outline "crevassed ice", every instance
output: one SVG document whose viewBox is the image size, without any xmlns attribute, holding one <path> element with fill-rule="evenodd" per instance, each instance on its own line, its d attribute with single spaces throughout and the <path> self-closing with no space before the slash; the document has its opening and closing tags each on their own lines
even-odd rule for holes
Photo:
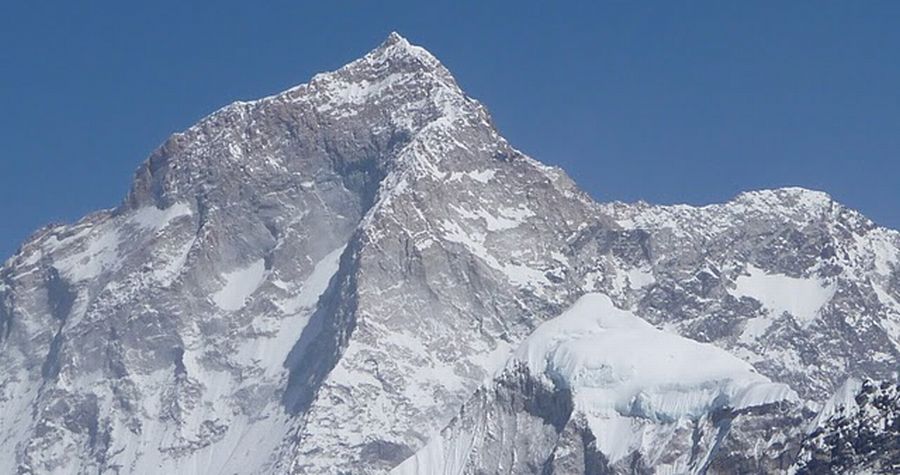
<svg viewBox="0 0 900 475">
<path fill-rule="evenodd" d="M 583 414 L 597 437 L 598 448 L 613 462 L 653 441 L 654 427 L 676 422 L 685 418 L 695 419 L 718 407 L 752 407 L 782 400 L 797 400 L 797 395 L 786 385 L 774 383 L 758 373 L 747 363 L 719 348 L 659 330 L 630 312 L 617 309 L 607 295 L 592 293 L 582 297 L 567 312 L 537 328 L 515 354 L 514 361 L 524 362 L 533 374 L 540 375 L 567 386 L 572 390 L 576 410 Z"/>
<path fill-rule="evenodd" d="M 747 363 L 719 348 L 659 330 L 630 312 L 618 309 L 605 294 L 592 293 L 584 296 L 560 316 L 541 325 L 516 352 L 515 359 L 525 363 L 533 374 L 541 375 L 572 388 L 577 406 L 589 416 L 602 417 L 610 415 L 637 416 L 665 422 L 684 417 L 697 417 L 718 406 L 746 407 L 796 397 L 787 386 L 774 383 L 758 373 Z"/>
</svg>

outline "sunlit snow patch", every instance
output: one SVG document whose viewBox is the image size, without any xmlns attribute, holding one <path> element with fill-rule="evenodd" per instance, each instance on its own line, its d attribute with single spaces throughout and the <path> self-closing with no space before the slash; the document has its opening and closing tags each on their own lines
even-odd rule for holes
<svg viewBox="0 0 900 475">
<path fill-rule="evenodd" d="M 232 311 L 237 310 L 243 307 L 247 298 L 252 295 L 263 281 L 265 277 L 265 269 L 264 260 L 261 259 L 252 263 L 248 266 L 223 275 L 226 284 L 217 292 L 212 297 L 215 304 L 224 310 Z"/>
<path fill-rule="evenodd" d="M 731 294 L 738 298 L 749 297 L 760 302 L 766 311 L 766 315 L 749 320 L 745 327 L 742 339 L 751 341 L 762 335 L 775 319 L 788 312 L 802 325 L 809 324 L 818 317 L 822 308 L 829 302 L 836 292 L 836 285 L 814 277 L 804 278 L 796 278 L 781 274 L 770 274 L 752 265 L 748 265 L 747 274 L 739 276 L 735 281 L 735 289 Z"/>
<path fill-rule="evenodd" d="M 85 250 L 70 255 L 57 261 L 55 266 L 65 277 L 74 282 L 95 278 L 105 271 L 118 268 L 121 264 L 118 252 L 118 247 L 120 238 L 117 229 L 102 226 L 95 230 L 92 230 L 92 234 L 86 240 Z"/>
<path fill-rule="evenodd" d="M 294 290 L 296 294 L 289 298 L 273 302 L 285 316 L 273 321 L 258 319 L 255 326 L 259 336 L 243 341 L 234 357 L 241 364 L 254 364 L 265 369 L 267 374 L 277 374 L 283 370 L 282 363 L 304 329 L 320 297 L 326 290 L 331 279 L 338 270 L 341 256 L 346 248 L 345 244 L 331 252 L 320 260 L 300 287 Z M 275 281 L 275 285 L 287 285 L 287 283 Z"/>
<path fill-rule="evenodd" d="M 481 183 L 487 183 L 494 178 L 496 174 L 496 170 L 490 169 L 485 170 L 479 170 L 464 172 L 452 172 L 449 177 L 449 181 L 455 181 L 463 179 L 465 177 Z"/>
<path fill-rule="evenodd" d="M 303 284 L 300 290 L 295 296 L 276 303 L 284 314 L 294 314 L 299 311 L 305 309 L 309 309 L 315 306 L 320 296 L 326 289 L 330 280 L 338 269 L 341 256 L 346 246 L 341 246 L 328 254 L 320 261 L 315 266 L 312 273 Z"/>
<path fill-rule="evenodd" d="M 138 209 L 132 216 L 130 220 L 142 228 L 146 229 L 150 229 L 158 231 L 166 227 L 174 219 L 184 216 L 190 216 L 192 212 L 189 206 L 184 203 L 176 203 L 165 209 L 161 209 L 151 206 Z"/>
</svg>

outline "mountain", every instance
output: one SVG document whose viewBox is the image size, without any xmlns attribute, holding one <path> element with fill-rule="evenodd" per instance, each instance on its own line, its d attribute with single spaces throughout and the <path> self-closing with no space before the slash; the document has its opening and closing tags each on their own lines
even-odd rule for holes
<svg viewBox="0 0 900 475">
<path fill-rule="evenodd" d="M 890 470 L 897 465 L 895 386 L 900 348 L 900 233 L 876 225 L 822 193 L 795 188 L 744 193 L 728 203 L 701 207 L 593 202 L 564 172 L 526 157 L 499 135 L 486 109 L 462 91 L 450 73 L 430 53 L 395 34 L 364 57 L 275 96 L 228 105 L 163 143 L 138 170 L 123 204 L 68 225 L 51 225 L 33 234 L 0 269 L 0 473 L 543 473 L 745 472 Z M 874 386 L 889 395 L 870 398 Z"/>
</svg>

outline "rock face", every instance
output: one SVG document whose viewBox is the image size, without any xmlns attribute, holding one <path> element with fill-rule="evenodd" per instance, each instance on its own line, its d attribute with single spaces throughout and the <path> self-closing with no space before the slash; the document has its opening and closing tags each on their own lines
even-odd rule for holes
<svg viewBox="0 0 900 475">
<path fill-rule="evenodd" d="M 485 108 L 462 91 L 448 71 L 429 53 L 395 34 L 361 59 L 275 96 L 227 106 L 166 141 L 137 171 L 131 190 L 121 206 L 36 232 L 0 270 L 0 473 L 546 473 L 741 472 L 891 470 L 896 464 L 896 396 L 873 395 L 894 383 L 861 385 L 856 419 L 835 419 L 835 401 L 848 377 L 896 381 L 900 349 L 900 233 L 882 228 L 818 192 L 790 189 L 745 193 L 727 204 L 698 207 L 593 202 L 564 173 L 521 154 L 497 133 Z"/>
<path fill-rule="evenodd" d="M 848 394 L 853 397 L 838 404 L 827 418 L 823 418 L 803 443 L 797 466 L 798 472 L 804 474 L 827 473 L 896 473 L 900 468 L 900 385 L 885 382 L 879 383 L 868 380 L 853 388 L 857 390 Z"/>
</svg>

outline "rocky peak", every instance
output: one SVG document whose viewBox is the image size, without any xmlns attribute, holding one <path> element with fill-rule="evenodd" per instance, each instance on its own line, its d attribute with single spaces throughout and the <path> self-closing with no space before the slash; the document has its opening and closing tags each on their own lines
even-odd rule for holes
<svg viewBox="0 0 900 475">
<path fill-rule="evenodd" d="M 363 194 L 371 195 L 379 180 L 395 167 L 403 149 L 414 143 L 427 148 L 437 141 L 446 140 L 455 128 L 481 128 L 499 143 L 505 143 L 493 129 L 488 113 L 478 102 L 467 97 L 446 68 L 425 49 L 411 44 L 399 34 L 392 33 L 383 43 L 362 57 L 332 72 L 318 74 L 309 82 L 257 101 L 233 103 L 211 114 L 184 132 L 174 134 L 138 169 L 126 206 L 134 209 L 150 204 L 163 208 L 178 200 L 209 196 L 229 182 L 238 187 L 247 181 L 262 183 L 287 182 L 300 175 L 330 173 L 341 175 L 356 174 L 363 168 L 369 176 L 349 178 L 351 182 L 365 182 Z"/>
<path fill-rule="evenodd" d="M 422 449 L 429 461 L 436 431 L 468 437 L 476 427 L 488 428 L 476 449 L 491 467 L 549 467 L 567 474 L 602 466 L 614 455 L 609 440 L 648 441 L 620 461 L 630 467 L 697 467 L 734 447 L 750 462 L 760 461 L 756 447 L 774 447 L 784 428 L 798 428 L 807 416 L 801 409 L 823 399 L 844 376 L 895 378 L 900 336 L 900 239 L 895 231 L 875 229 L 865 235 L 843 224 L 854 214 L 817 192 L 795 189 L 751 192 L 725 204 L 704 206 L 597 205 L 564 175 L 517 152 L 495 130 L 485 109 L 462 92 L 448 71 L 431 55 L 394 33 L 376 49 L 347 65 L 275 96 L 228 105 L 163 144 L 139 170 L 124 206 L 39 232 L 0 272 L 0 440 L 0 472 L 182 472 L 199 467 L 211 473 L 385 473 Z M 641 337 L 613 357 L 660 348 L 660 341 L 718 356 L 754 389 L 789 387 L 799 396 L 741 409 L 721 407 L 707 389 L 737 385 L 696 383 L 705 404 L 681 411 L 694 397 L 671 393 L 668 380 L 644 382 L 605 415 L 618 431 L 593 433 L 588 415 L 568 417 L 585 392 L 603 393 L 603 373 L 554 390 L 526 373 L 503 374 L 517 348 L 544 349 L 561 357 L 549 375 L 571 362 L 593 369 L 609 355 L 582 351 L 597 347 L 594 335 L 610 330 L 605 319 L 584 330 L 585 318 L 553 320 L 587 292 L 603 299 L 597 317 L 631 314 L 629 332 Z M 655 426 L 635 429 L 649 408 L 666 406 Z M 564 348 L 545 344 L 565 332 L 572 336 Z M 671 446 L 673 456 L 664 460 L 653 454 Z M 768 414 L 784 422 L 770 432 Z M 692 359 L 684 370 L 699 375 Z M 764 409 L 782 403 L 791 410 Z"/>
<path fill-rule="evenodd" d="M 431 53 L 424 48 L 413 44 L 396 32 L 392 32 L 380 45 L 360 59 L 349 64 L 354 65 L 365 63 L 378 69 L 388 68 L 394 72 L 404 71 L 408 72 L 417 71 L 434 74 L 438 79 L 454 82 L 451 74 Z"/>
</svg>

